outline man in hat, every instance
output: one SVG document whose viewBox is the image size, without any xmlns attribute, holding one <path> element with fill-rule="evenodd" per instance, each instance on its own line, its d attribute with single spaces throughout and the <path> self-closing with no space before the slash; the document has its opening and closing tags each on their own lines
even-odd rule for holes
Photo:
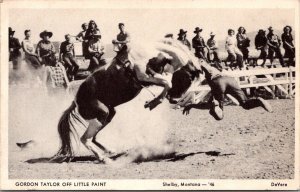
<svg viewBox="0 0 300 192">
<path fill-rule="evenodd" d="M 92 72 L 96 70 L 98 68 L 105 65 L 106 63 L 105 59 L 100 58 L 103 56 L 104 52 L 104 47 L 100 39 L 101 39 L 101 37 L 100 33 L 97 32 L 93 34 L 92 38 L 89 42 L 89 46 L 88 49 L 90 56 L 91 61 L 90 62 L 90 66 L 89 64 L 88 70 Z"/>
<path fill-rule="evenodd" d="M 191 46 L 190 42 L 186 39 L 186 33 L 188 32 L 182 29 L 180 29 L 177 40 L 179 40 L 182 44 L 186 45 L 189 49 L 190 50 L 191 50 Z"/>
<path fill-rule="evenodd" d="M 268 40 L 265 33 L 266 31 L 262 29 L 261 28 L 258 32 L 258 33 L 255 37 L 255 45 L 256 49 L 261 51 L 259 58 L 263 60 L 263 62 L 261 66 L 264 67 L 267 57 L 268 45 Z"/>
<path fill-rule="evenodd" d="M 53 55 L 56 53 L 55 48 L 51 41 L 49 39 L 52 37 L 53 33 L 46 30 L 40 33 L 40 38 L 41 36 L 42 40 L 38 42 L 36 50 L 37 54 L 44 65 L 45 63 L 46 67 L 48 64 L 49 66 L 52 61 L 53 57 Z"/>
<path fill-rule="evenodd" d="M 219 58 L 218 49 L 218 45 L 215 39 L 214 40 L 215 35 L 216 34 L 212 32 L 210 33 L 210 37 L 207 41 L 208 54 L 208 58 L 209 62 L 213 62 L 213 60 L 217 62 L 217 67 L 219 68 L 221 67 L 220 64 L 221 63 Z M 211 58 L 212 55 L 214 59 Z"/>
<path fill-rule="evenodd" d="M 68 34 L 66 34 L 65 37 L 65 41 L 61 43 L 60 48 L 60 52 L 59 57 L 60 61 L 64 61 L 64 65 L 65 67 L 70 80 L 73 79 L 74 79 L 75 74 L 76 75 L 79 68 L 79 66 L 75 58 L 75 54 L 74 45 L 71 41 L 71 36 Z"/>
<path fill-rule="evenodd" d="M 269 56 L 271 64 L 273 63 L 274 54 L 275 52 L 277 56 L 281 65 L 284 66 L 285 66 L 282 54 L 280 49 L 281 43 L 281 41 L 278 35 L 274 34 L 273 31 L 274 31 L 272 27 L 270 27 L 268 28 L 269 32 L 267 35 L 269 50 Z"/>
<path fill-rule="evenodd" d="M 21 49 L 21 45 L 18 39 L 14 37 L 15 30 L 14 32 L 10 26 L 9 28 L 9 61 L 12 61 L 13 65 L 13 69 L 18 69 L 18 66 L 21 54 L 20 49 Z"/>
<path fill-rule="evenodd" d="M 88 39 L 85 38 L 85 35 L 88 28 L 88 24 L 86 23 L 84 23 L 80 26 L 82 27 L 82 31 L 76 36 L 76 40 L 80 41 L 81 43 L 82 41 L 82 55 L 87 59 L 89 54 L 88 53 Z"/>
<path fill-rule="evenodd" d="M 196 35 L 192 40 L 192 46 L 195 50 L 195 56 L 199 58 L 205 59 L 206 61 L 206 56 L 207 52 L 205 48 L 207 48 L 207 47 L 203 38 L 200 34 L 202 31 L 203 30 L 198 27 L 196 27 L 194 32 Z"/>
</svg>

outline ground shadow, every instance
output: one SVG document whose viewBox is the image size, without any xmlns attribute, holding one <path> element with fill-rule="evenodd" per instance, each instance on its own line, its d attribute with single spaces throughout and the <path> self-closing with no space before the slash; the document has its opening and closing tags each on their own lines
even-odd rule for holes
<svg viewBox="0 0 300 192">
<path fill-rule="evenodd" d="M 174 162 L 183 160 L 188 157 L 200 154 L 204 154 L 208 156 L 213 156 L 217 157 L 235 155 L 234 153 L 222 154 L 221 152 L 217 151 L 209 151 L 207 152 L 202 152 L 182 153 L 175 153 L 177 152 L 160 155 L 154 155 L 147 157 L 142 156 L 142 155 L 135 157 L 133 161 L 134 163 L 153 162 L 158 162 L 163 161 Z M 99 163 L 98 159 L 94 156 L 76 156 L 69 160 L 68 162 L 84 163 L 91 163 L 95 162 Z M 45 157 L 41 157 L 43 158 L 30 159 L 24 162 L 26 162 L 31 164 L 36 163 L 58 163 L 50 160 L 53 158 Z M 129 154 L 124 152 L 125 153 L 120 153 L 110 157 L 112 160 L 116 160 L 121 157 L 125 157 L 129 156 Z"/>
</svg>

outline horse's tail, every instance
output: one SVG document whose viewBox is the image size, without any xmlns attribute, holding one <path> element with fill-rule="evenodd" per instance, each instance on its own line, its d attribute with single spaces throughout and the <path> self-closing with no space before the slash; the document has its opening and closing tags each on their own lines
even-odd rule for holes
<svg viewBox="0 0 300 192">
<path fill-rule="evenodd" d="M 50 161 L 53 162 L 62 162 L 71 161 L 74 156 L 74 154 L 71 143 L 71 135 L 72 133 L 75 138 L 74 131 L 76 131 L 72 122 L 71 123 L 71 118 L 72 112 L 76 107 L 76 105 L 74 101 L 73 101 L 70 107 L 65 110 L 60 118 L 58 125 L 58 131 L 60 138 L 61 142 L 61 146 L 59 150 L 56 155 L 53 156 Z"/>
</svg>

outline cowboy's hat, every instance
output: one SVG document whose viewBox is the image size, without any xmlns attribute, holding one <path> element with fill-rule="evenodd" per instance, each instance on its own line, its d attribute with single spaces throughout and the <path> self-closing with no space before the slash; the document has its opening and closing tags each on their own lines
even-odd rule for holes
<svg viewBox="0 0 300 192">
<path fill-rule="evenodd" d="M 198 27 L 196 27 L 194 33 L 203 32 L 201 31 L 203 30 Z"/>
<path fill-rule="evenodd" d="M 184 35 L 188 32 L 182 29 L 181 28 L 178 34 L 178 36 Z"/>
<path fill-rule="evenodd" d="M 212 32 L 211 31 L 210 36 L 215 36 L 215 34 L 216 33 Z"/>
<path fill-rule="evenodd" d="M 46 30 L 44 30 L 44 31 L 40 33 L 40 37 L 43 38 L 44 36 L 48 36 L 50 39 L 52 37 L 53 33 Z"/>
<path fill-rule="evenodd" d="M 15 32 L 15 30 L 14 32 L 10 26 L 9 29 L 9 35 L 13 35 Z"/>
</svg>

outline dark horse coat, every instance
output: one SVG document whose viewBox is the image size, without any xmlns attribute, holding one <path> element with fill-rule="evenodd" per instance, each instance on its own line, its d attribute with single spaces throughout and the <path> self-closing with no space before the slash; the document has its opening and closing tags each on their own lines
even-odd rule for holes
<svg viewBox="0 0 300 192">
<path fill-rule="evenodd" d="M 74 101 L 68 109 L 63 114 L 60 119 L 58 126 L 58 130 L 61 141 L 61 147 L 57 154 L 52 159 L 53 162 L 71 161 L 73 153 L 70 134 L 74 132 L 74 127 L 72 123 L 71 118 L 79 120 L 79 118 L 73 112 L 77 105 L 79 114 L 86 120 L 97 118 L 102 124 L 104 126 L 109 123 L 115 114 L 115 110 L 114 107 L 127 102 L 133 99 L 139 94 L 143 87 L 137 79 L 132 65 L 119 67 L 114 59 L 109 66 L 103 66 L 92 74 L 80 85 Z"/>
</svg>

